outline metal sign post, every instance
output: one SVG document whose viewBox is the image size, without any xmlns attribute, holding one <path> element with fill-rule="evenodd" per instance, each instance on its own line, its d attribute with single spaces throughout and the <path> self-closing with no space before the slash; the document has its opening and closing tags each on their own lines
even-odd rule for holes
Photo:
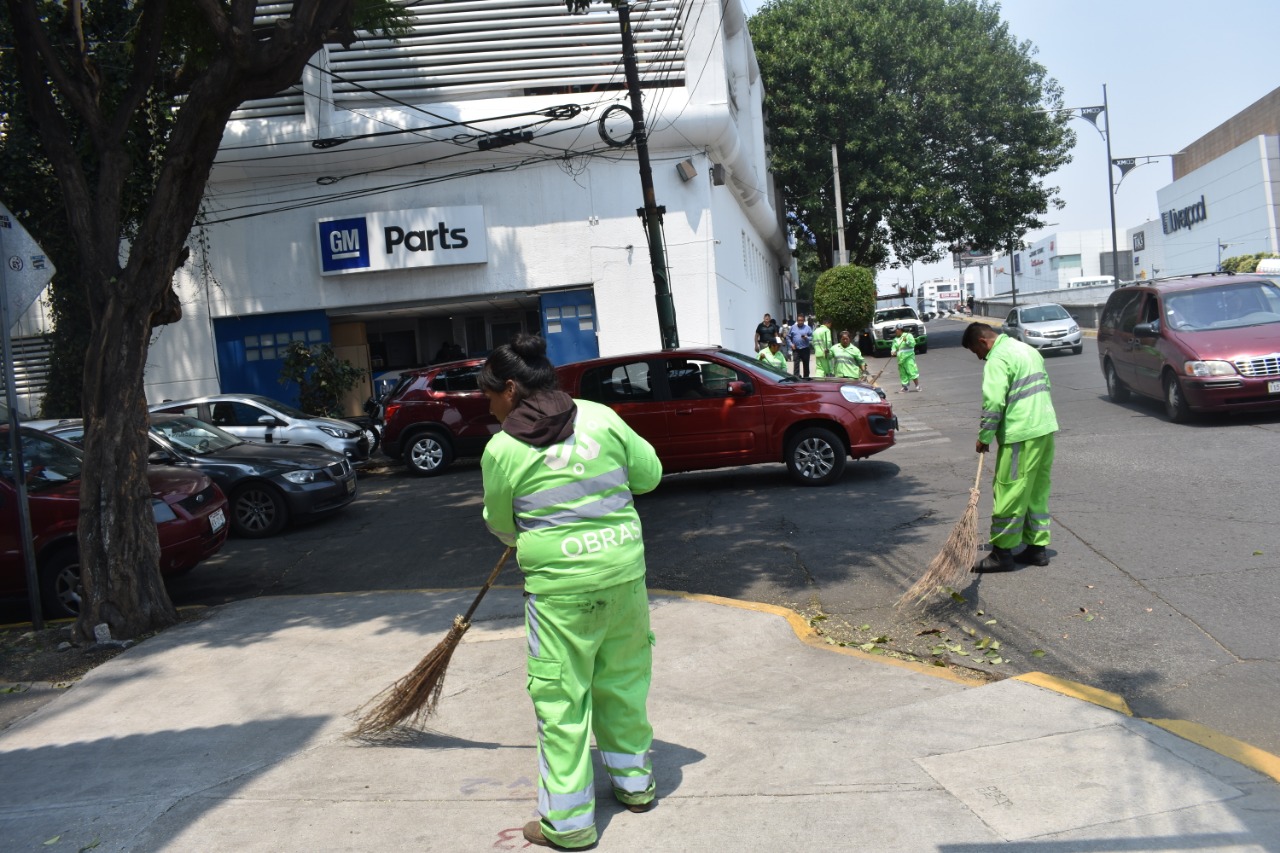
<svg viewBox="0 0 1280 853">
<path fill-rule="evenodd" d="M 12 351 L 11 326 L 36 299 L 52 277 L 55 269 L 33 238 L 26 232 L 4 205 L 0 203 L 0 347 L 3 353 L 6 400 L 8 410 L 10 466 L 17 495 L 17 512 L 31 618 L 34 629 L 43 629 L 44 625 L 36 567 L 19 427 L 16 388 L 16 374 Z"/>
</svg>

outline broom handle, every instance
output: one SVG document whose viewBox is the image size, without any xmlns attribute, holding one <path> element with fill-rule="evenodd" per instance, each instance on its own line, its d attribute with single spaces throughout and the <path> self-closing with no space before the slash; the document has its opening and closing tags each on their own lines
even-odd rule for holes
<svg viewBox="0 0 1280 853">
<path fill-rule="evenodd" d="M 985 459 L 985 454 L 979 453 L 978 467 L 973 488 L 976 491 L 979 487 L 984 467 Z"/>
<path fill-rule="evenodd" d="M 475 599 L 462 618 L 463 624 L 469 624 L 472 616 L 479 605 L 484 596 L 491 587 L 501 572 L 506 562 L 514 550 L 510 545 L 504 551 L 496 565 Z"/>
</svg>

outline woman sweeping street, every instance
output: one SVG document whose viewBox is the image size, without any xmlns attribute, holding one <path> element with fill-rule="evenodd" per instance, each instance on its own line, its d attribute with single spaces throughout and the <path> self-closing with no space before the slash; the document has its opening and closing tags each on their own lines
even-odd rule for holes
<svg viewBox="0 0 1280 853">
<path fill-rule="evenodd" d="M 916 341 L 913 335 L 904 326 L 900 325 L 896 328 L 896 336 L 891 348 L 891 353 L 897 357 L 901 386 L 900 393 L 909 391 L 908 382 L 914 382 L 914 391 L 920 391 L 919 371 L 916 362 L 915 351 Z"/>
<path fill-rule="evenodd" d="M 632 813 L 651 808 L 656 791 L 649 754 L 653 736 L 646 710 L 652 663 L 645 559 L 640 522 L 631 498 L 655 489 L 663 471 L 653 448 L 606 406 L 571 398 L 560 389 L 542 337 L 520 334 L 491 353 L 478 379 L 502 428 L 487 444 L 482 459 L 485 523 L 500 540 L 515 547 L 524 577 L 528 688 L 538 722 L 538 811 L 542 819 L 524 825 L 523 837 L 532 844 L 560 849 L 586 848 L 597 842 L 593 773 L 589 745 L 593 733 L 616 798 Z"/>
</svg>

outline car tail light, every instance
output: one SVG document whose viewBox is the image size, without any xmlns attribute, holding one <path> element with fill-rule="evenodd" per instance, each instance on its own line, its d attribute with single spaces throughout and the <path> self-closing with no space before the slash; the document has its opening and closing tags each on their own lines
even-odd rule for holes
<svg viewBox="0 0 1280 853">
<path fill-rule="evenodd" d="M 384 406 L 384 423 L 390 423 L 394 418 L 401 406 L 399 403 L 389 403 Z"/>
</svg>

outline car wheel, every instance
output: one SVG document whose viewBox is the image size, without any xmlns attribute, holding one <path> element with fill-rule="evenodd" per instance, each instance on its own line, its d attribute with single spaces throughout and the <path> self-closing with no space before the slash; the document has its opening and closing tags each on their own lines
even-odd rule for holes
<svg viewBox="0 0 1280 853">
<path fill-rule="evenodd" d="M 408 444 L 404 452 L 404 460 L 414 473 L 424 476 L 434 476 L 444 471 L 453 462 L 453 453 L 451 442 L 440 434 L 432 431 L 416 434 Z"/>
<path fill-rule="evenodd" d="M 812 427 L 801 430 L 793 437 L 787 448 L 786 462 L 791 475 L 801 484 L 811 486 L 824 486 L 833 483 L 842 475 L 846 462 L 846 452 L 843 444 L 831 430 L 819 427 Z"/>
<path fill-rule="evenodd" d="M 81 585 L 79 556 L 76 547 L 65 547 L 57 551 L 47 559 L 39 571 L 40 592 L 44 614 L 47 618 L 58 618 L 77 617 L 80 612 L 83 590 Z"/>
<path fill-rule="evenodd" d="M 1072 347 L 1072 352 L 1074 355 L 1078 355 L 1082 354 L 1083 348 L 1083 344 Z"/>
<path fill-rule="evenodd" d="M 916 354 L 923 354 L 927 353 L 929 345 L 925 344 L 920 346 L 916 350 Z"/>
<path fill-rule="evenodd" d="M 235 490 L 230 500 L 232 530 L 239 536 L 247 538 L 261 538 L 275 535 L 283 529 L 288 520 L 288 509 L 283 498 L 276 489 L 264 483 L 250 483 Z"/>
<path fill-rule="evenodd" d="M 1174 423 L 1185 423 L 1190 417 L 1191 413 L 1179 381 L 1172 372 L 1166 372 L 1164 379 L 1164 405 L 1166 414 L 1169 420 Z"/>
<path fill-rule="evenodd" d="M 1107 360 L 1104 367 L 1104 372 L 1109 398 L 1116 403 L 1124 403 L 1130 398 L 1130 391 L 1119 379 L 1112 362 Z"/>
</svg>

